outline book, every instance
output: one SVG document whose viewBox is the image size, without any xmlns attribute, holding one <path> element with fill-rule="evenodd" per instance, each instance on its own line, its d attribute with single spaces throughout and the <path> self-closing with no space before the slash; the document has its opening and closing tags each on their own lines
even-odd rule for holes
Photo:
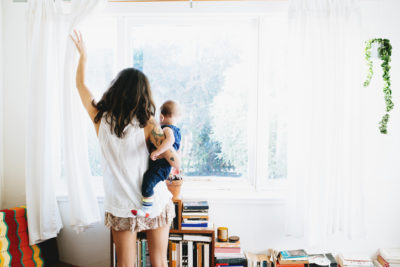
<svg viewBox="0 0 400 267">
<path fill-rule="evenodd" d="M 168 245 L 168 266 L 171 267 L 172 267 L 172 242 L 173 241 L 169 240 Z M 140 265 L 135 265 L 138 266 Z"/>
<path fill-rule="evenodd" d="M 188 267 L 192 267 L 193 265 L 193 241 L 189 241 L 187 242 L 188 244 Z"/>
<path fill-rule="evenodd" d="M 216 258 L 215 261 L 216 266 L 217 264 L 222 265 L 220 264 L 233 265 L 246 265 L 247 263 L 247 261 L 245 257 L 243 256 L 244 257 L 232 258 Z"/>
<path fill-rule="evenodd" d="M 142 267 L 146 267 L 146 241 L 147 240 L 143 239 L 141 241 L 141 257 Z"/>
<path fill-rule="evenodd" d="M 204 267 L 210 267 L 210 244 L 206 243 L 204 243 L 203 246 L 203 255 L 204 255 L 203 259 Z"/>
<path fill-rule="evenodd" d="M 290 260 L 278 259 L 277 263 L 279 262 L 280 265 L 302 265 L 310 263 L 307 261 L 309 260 Z"/>
<path fill-rule="evenodd" d="M 186 241 L 182 241 L 182 259 L 181 263 L 182 265 L 180 266 L 184 267 L 188 267 L 189 266 L 188 263 L 188 242 Z"/>
<path fill-rule="evenodd" d="M 380 248 L 378 251 L 379 255 L 381 255 L 386 261 L 390 263 L 399 264 L 400 262 L 400 248 Z"/>
<path fill-rule="evenodd" d="M 183 215 L 182 218 L 183 220 L 187 219 L 185 220 L 199 220 L 203 219 L 204 220 L 208 220 L 209 218 L 209 216 L 207 215 Z"/>
<path fill-rule="evenodd" d="M 193 267 L 197 267 L 198 265 L 198 261 L 197 257 L 198 253 L 197 247 L 197 243 L 193 243 Z M 199 267 L 201 267 L 200 265 Z"/>
<path fill-rule="evenodd" d="M 141 241 L 137 240 L 136 245 L 137 245 L 136 250 L 137 248 L 136 254 L 137 252 L 136 257 L 136 266 L 141 266 L 140 259 L 141 252 L 140 249 L 140 242 Z"/>
<path fill-rule="evenodd" d="M 339 254 L 337 258 L 338 260 L 338 264 L 343 267 L 349 267 L 347 266 L 356 267 L 370 267 L 374 266 L 374 265 L 370 257 L 363 255 L 353 255 L 343 254 Z"/>
<path fill-rule="evenodd" d="M 215 248 L 219 248 L 234 247 L 240 247 L 240 241 L 234 243 L 226 242 L 215 242 Z"/>
<path fill-rule="evenodd" d="M 281 264 L 281 263 L 277 261 L 276 263 L 276 267 L 305 267 L 305 264 L 300 263 L 294 264 Z"/>
<path fill-rule="evenodd" d="M 190 241 L 195 241 L 206 242 L 210 242 L 212 241 L 212 237 L 211 236 L 199 235 L 184 234 L 183 236 L 183 240 Z"/>
<path fill-rule="evenodd" d="M 241 253 L 214 253 L 214 255 L 215 257 L 220 259 L 235 258 L 246 258 L 244 254 L 242 253 L 244 252 L 239 252 Z"/>
<path fill-rule="evenodd" d="M 301 249 L 297 249 L 299 250 L 288 250 L 280 251 L 278 254 L 277 261 L 278 261 L 280 265 L 302 264 L 308 264 L 308 257 L 307 253 L 303 250 Z"/>
<path fill-rule="evenodd" d="M 202 212 L 198 211 L 194 212 L 183 211 L 182 213 L 182 217 L 190 216 L 191 217 L 200 216 L 204 216 L 208 217 L 208 212 L 206 211 Z"/>
<path fill-rule="evenodd" d="M 241 253 L 241 248 L 239 247 L 222 247 L 224 248 L 219 247 L 215 247 L 215 253 Z"/>
<path fill-rule="evenodd" d="M 202 243 L 197 243 L 197 266 L 202 267 L 203 267 L 202 262 Z"/>
<path fill-rule="evenodd" d="M 307 258 L 308 255 L 307 254 L 303 249 L 300 249 L 296 250 L 288 250 L 280 251 L 280 257 L 284 259 L 302 258 Z"/>
<path fill-rule="evenodd" d="M 180 241 L 177 245 L 177 266 L 181 267 L 182 265 L 182 241 Z"/>
<path fill-rule="evenodd" d="M 172 267 L 176 267 L 177 266 L 177 262 L 176 258 L 177 260 L 176 249 L 176 243 L 174 242 L 172 242 Z"/>
<path fill-rule="evenodd" d="M 198 227 L 192 226 L 184 226 L 182 225 L 181 229 L 184 230 L 214 230 L 213 223 L 209 222 L 208 223 L 208 227 L 200 227 L 196 226 Z"/>
<path fill-rule="evenodd" d="M 208 222 L 204 222 L 206 223 L 183 223 L 182 222 L 181 227 L 198 227 L 207 228 L 208 226 Z"/>
<path fill-rule="evenodd" d="M 208 226 L 208 221 L 206 220 L 183 220 L 182 224 L 194 224 L 192 225 L 199 224 L 207 224 Z"/>
<path fill-rule="evenodd" d="M 170 234 L 169 239 L 169 240 L 178 241 L 182 240 L 182 235 L 180 235 Z"/>
<path fill-rule="evenodd" d="M 186 210 L 208 210 L 209 208 L 208 202 L 206 201 L 185 201 L 187 202 L 183 202 L 183 209 Z"/>
</svg>

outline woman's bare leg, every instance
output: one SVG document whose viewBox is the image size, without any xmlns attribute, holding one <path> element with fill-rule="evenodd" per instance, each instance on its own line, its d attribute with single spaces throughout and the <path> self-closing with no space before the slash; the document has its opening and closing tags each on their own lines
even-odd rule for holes
<svg viewBox="0 0 400 267">
<path fill-rule="evenodd" d="M 148 242 L 150 257 L 152 267 L 167 267 L 167 258 L 168 240 L 170 225 L 166 225 L 156 229 L 146 231 L 146 234 Z"/>
<path fill-rule="evenodd" d="M 118 267 L 134 267 L 136 260 L 136 241 L 137 233 L 129 231 L 118 231 L 112 230 L 113 240 L 115 244 L 116 251 L 117 257 L 117 263 Z"/>
</svg>

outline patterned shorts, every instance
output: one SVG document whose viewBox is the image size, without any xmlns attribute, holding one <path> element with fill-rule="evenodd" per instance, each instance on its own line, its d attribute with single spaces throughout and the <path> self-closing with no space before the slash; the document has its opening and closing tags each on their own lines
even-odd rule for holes
<svg viewBox="0 0 400 267">
<path fill-rule="evenodd" d="M 131 231 L 140 232 L 145 230 L 156 229 L 162 227 L 166 225 L 170 225 L 175 216 L 175 208 L 171 200 L 165 207 L 159 216 L 153 218 L 135 217 L 131 217 L 127 218 L 117 217 L 108 212 L 105 213 L 105 218 L 104 222 L 107 227 L 116 231 L 123 231 L 127 230 Z"/>
</svg>

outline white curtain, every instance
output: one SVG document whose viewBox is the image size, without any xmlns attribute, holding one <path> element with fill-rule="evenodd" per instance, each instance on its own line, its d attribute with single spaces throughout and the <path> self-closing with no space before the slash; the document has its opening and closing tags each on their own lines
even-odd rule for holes
<svg viewBox="0 0 400 267">
<path fill-rule="evenodd" d="M 92 185 L 91 174 L 88 155 L 88 148 L 87 125 L 88 115 L 82 104 L 75 86 L 75 78 L 77 62 L 77 51 L 73 43 L 68 39 L 65 52 L 63 94 L 62 98 L 63 104 L 63 129 L 65 173 L 69 195 L 71 225 L 77 232 L 81 232 L 94 223 L 100 221 L 99 212 L 95 193 Z M 76 0 L 72 2 L 71 21 L 68 32 L 72 32 L 73 29 L 94 10 L 107 1 L 104 0 Z"/>
<path fill-rule="evenodd" d="M 363 43 L 360 37 L 360 16 L 356 1 L 349 0 L 291 0 L 289 8 L 288 84 L 289 98 L 288 163 L 289 192 L 287 205 L 286 230 L 288 235 L 305 238 L 309 245 L 326 245 L 330 237 L 341 236 L 348 238 L 362 237 L 365 233 L 364 214 L 362 154 L 362 83 L 362 72 L 365 68 L 362 62 Z"/>
<path fill-rule="evenodd" d="M 3 102 L 4 97 L 3 78 L 3 46 L 2 48 L 3 40 L 3 33 L 2 31 L 3 27 L 2 23 L 2 19 L 0 19 L 0 209 L 4 208 L 3 207 L 4 189 L 4 160 L 3 151 L 4 147 L 3 142 L 3 132 L 4 132 L 3 128 L 4 118 L 3 120 L 4 113 L 4 109 L 3 105 L 4 101 Z M 0 1 L 0 16 L 2 16 L 2 1 Z"/>
<path fill-rule="evenodd" d="M 70 222 L 74 229 L 78 232 L 100 220 L 97 202 L 92 188 L 87 154 L 86 133 L 81 126 L 85 111 L 77 104 L 79 100 L 73 80 L 72 69 L 77 67 L 72 63 L 76 60 L 71 53 L 71 42 L 68 36 L 71 30 L 97 6 L 103 2 L 98 0 L 71 0 L 70 12 L 64 12 L 65 6 L 63 0 L 30 0 L 28 11 L 29 93 L 28 107 L 26 169 L 26 197 L 30 244 L 35 244 L 47 239 L 55 237 L 62 227 L 62 225 L 55 194 L 55 182 L 61 175 L 61 158 L 63 158 L 63 171 L 68 185 L 70 202 Z"/>
</svg>

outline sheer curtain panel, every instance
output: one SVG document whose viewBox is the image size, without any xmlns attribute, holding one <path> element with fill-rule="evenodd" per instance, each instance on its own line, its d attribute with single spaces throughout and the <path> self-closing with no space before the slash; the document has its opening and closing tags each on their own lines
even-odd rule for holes
<svg viewBox="0 0 400 267">
<path fill-rule="evenodd" d="M 92 188 L 87 151 L 87 137 L 81 122 L 87 114 L 80 105 L 74 82 L 74 72 L 76 56 L 71 51 L 72 43 L 68 36 L 71 30 L 75 27 L 104 1 L 92 0 L 72 0 L 69 4 L 71 9 L 68 13 L 64 12 L 65 1 L 60 0 L 29 0 L 28 14 L 29 84 L 29 91 L 27 127 L 26 180 L 26 196 L 30 243 L 34 244 L 56 236 L 62 226 L 55 193 L 55 182 L 61 175 L 61 157 L 63 161 L 63 173 L 67 183 L 70 208 L 70 223 L 75 230 L 79 232 L 100 220 L 98 204 Z"/>
<path fill-rule="evenodd" d="M 362 76 L 360 71 L 365 69 L 362 62 L 363 50 L 363 43 L 360 37 L 360 16 L 356 1 L 350 0 L 291 0 L 289 8 L 289 36 L 288 59 L 289 72 L 288 83 L 289 99 L 288 174 L 290 191 L 288 195 L 286 223 L 286 231 L 288 235 L 304 237 L 310 246 L 326 245 L 329 238 L 340 234 L 350 238 L 361 237 L 365 234 L 364 217 L 362 150 Z"/>
<path fill-rule="evenodd" d="M 3 207 L 4 195 L 4 156 L 3 152 L 4 148 L 3 140 L 4 136 L 3 135 L 4 129 L 3 125 L 4 121 L 3 115 L 4 116 L 4 98 L 3 75 L 3 46 L 2 48 L 3 42 L 3 30 L 2 19 L 0 19 L 0 209 L 4 208 Z M 2 1 L 0 1 L 0 14 L 2 17 Z"/>
</svg>

